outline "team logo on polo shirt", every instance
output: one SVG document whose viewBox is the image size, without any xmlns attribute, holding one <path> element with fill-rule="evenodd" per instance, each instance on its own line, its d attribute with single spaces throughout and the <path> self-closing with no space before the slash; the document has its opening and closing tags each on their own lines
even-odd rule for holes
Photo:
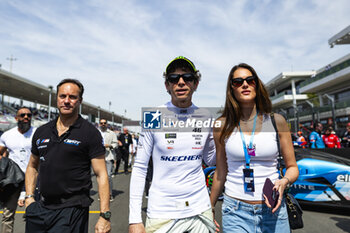
<svg viewBox="0 0 350 233">
<path fill-rule="evenodd" d="M 45 144 L 50 142 L 50 139 L 37 139 L 36 144 L 38 146 L 41 144 Z"/>
<path fill-rule="evenodd" d="M 65 139 L 64 142 L 66 144 L 77 146 L 82 142 L 80 141 L 79 141 L 71 139 Z"/>
<path fill-rule="evenodd" d="M 36 141 L 37 149 L 47 148 L 45 147 L 47 147 L 49 142 L 50 142 L 50 139 L 37 139 Z"/>
</svg>

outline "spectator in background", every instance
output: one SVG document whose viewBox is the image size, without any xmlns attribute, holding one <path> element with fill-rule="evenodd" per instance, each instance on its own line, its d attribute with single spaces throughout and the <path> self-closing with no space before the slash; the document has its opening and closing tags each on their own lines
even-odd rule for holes
<svg viewBox="0 0 350 233">
<path fill-rule="evenodd" d="M 314 125 L 314 130 L 309 136 L 310 149 L 311 148 L 316 149 L 314 148 L 320 149 L 321 147 L 321 149 L 325 148 L 325 145 L 321 136 L 321 133 L 323 129 L 323 125 L 321 123 L 317 122 L 315 122 Z"/>
<path fill-rule="evenodd" d="M 117 146 L 117 138 L 115 133 L 109 129 L 108 130 L 107 120 L 103 118 L 101 118 L 99 124 L 99 128 L 101 132 L 101 134 L 103 138 L 104 144 L 106 151 L 105 157 L 107 170 L 108 177 L 109 181 L 110 193 L 110 202 L 114 201 L 113 192 L 112 193 L 113 187 L 112 177 L 114 168 L 115 153 L 115 149 Z"/>
<path fill-rule="evenodd" d="M 121 156 L 119 148 L 119 143 L 118 138 L 121 132 L 120 129 L 119 131 L 117 127 L 114 131 L 115 134 L 117 138 L 117 145 L 115 149 L 115 152 L 116 158 L 114 162 L 114 171 L 112 177 L 113 177 L 118 174 L 117 165 L 117 161 L 121 159 Z"/>
<path fill-rule="evenodd" d="M 350 147 L 350 121 L 348 124 L 347 122 L 346 131 L 343 136 L 342 139 L 342 143 L 343 147 Z"/>
<path fill-rule="evenodd" d="M 17 164 L 24 173 L 25 173 L 31 153 L 31 143 L 35 128 L 31 126 L 32 112 L 27 108 L 19 108 L 16 114 L 15 118 L 18 126 L 7 131 L 1 135 L 0 140 L 0 160 L 3 155 L 7 156 Z M 24 200 L 25 192 L 22 192 L 21 198 L 20 195 L 23 187 L 23 183 L 16 188 L 12 194 L 8 196 L 7 200 L 3 204 L 3 214 L 1 226 L 1 233 L 12 233 L 14 225 L 15 215 L 17 204 L 17 202 L 19 206 L 24 206 Z"/>
<path fill-rule="evenodd" d="M 129 168 L 132 167 L 133 163 L 134 163 L 134 159 L 136 155 L 137 149 L 137 136 L 136 138 L 135 134 L 130 135 L 132 136 L 132 144 L 130 144 L 129 149 L 131 151 L 129 161 Z M 131 148 L 133 147 L 134 149 Z"/>
<path fill-rule="evenodd" d="M 123 129 L 123 133 L 122 133 L 118 136 L 118 140 L 120 156 L 117 160 L 116 168 L 116 172 L 118 172 L 121 160 L 122 158 L 124 162 L 124 173 L 127 174 L 129 173 L 128 168 L 129 150 L 130 144 L 131 146 L 131 151 L 129 152 L 133 153 L 133 143 L 132 138 L 128 131 L 128 129 L 124 127 Z"/>
<path fill-rule="evenodd" d="M 338 137 L 335 133 L 332 127 L 330 125 L 326 130 L 324 135 L 322 135 L 322 138 L 327 148 L 339 148 L 341 147 L 339 138 Z"/>
<path fill-rule="evenodd" d="M 307 142 L 305 138 L 302 133 L 302 131 L 298 131 L 297 134 L 298 137 L 296 141 L 299 143 L 297 144 L 303 148 L 305 148 L 307 144 Z"/>
</svg>

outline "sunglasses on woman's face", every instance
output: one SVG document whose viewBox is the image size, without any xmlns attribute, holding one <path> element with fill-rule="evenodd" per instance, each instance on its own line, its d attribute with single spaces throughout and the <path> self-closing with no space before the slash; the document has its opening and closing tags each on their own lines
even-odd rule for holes
<svg viewBox="0 0 350 233">
<path fill-rule="evenodd" d="M 244 79 L 242 78 L 235 78 L 231 79 L 231 85 L 235 87 L 239 87 L 243 85 L 244 81 L 246 81 L 248 85 L 252 85 L 251 86 L 256 84 L 256 77 L 252 76 L 250 76 Z"/>
<path fill-rule="evenodd" d="M 186 73 L 184 74 L 169 74 L 167 77 L 167 81 L 174 84 L 177 84 L 180 78 L 182 77 L 185 83 L 186 82 L 191 82 L 195 80 L 196 80 L 196 76 L 192 73 Z"/>
</svg>

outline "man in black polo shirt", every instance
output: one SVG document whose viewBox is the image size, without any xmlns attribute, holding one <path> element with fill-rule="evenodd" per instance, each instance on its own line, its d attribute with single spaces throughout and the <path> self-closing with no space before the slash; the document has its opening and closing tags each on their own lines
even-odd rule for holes
<svg viewBox="0 0 350 233">
<path fill-rule="evenodd" d="M 27 169 L 25 182 L 26 190 L 26 233 L 32 233 L 48 232 L 87 233 L 88 229 L 89 206 L 92 202 L 89 193 L 92 186 L 90 171 L 91 165 L 96 175 L 99 191 L 101 216 L 95 227 L 95 232 L 110 232 L 109 185 L 105 162 L 105 150 L 100 132 L 91 124 L 82 118 L 78 113 L 84 89 L 82 84 L 78 80 L 70 79 L 64 79 L 57 86 L 57 105 L 60 114 L 58 118 L 38 128 L 33 137 L 32 146 L 32 154 Z M 39 176 L 40 201 L 36 202 L 33 197 L 38 174 Z M 40 173 L 37 172 L 40 165 Z"/>
</svg>

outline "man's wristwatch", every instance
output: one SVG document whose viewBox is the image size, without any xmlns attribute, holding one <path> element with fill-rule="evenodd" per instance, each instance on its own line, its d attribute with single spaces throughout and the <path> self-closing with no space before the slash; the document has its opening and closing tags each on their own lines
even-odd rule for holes
<svg viewBox="0 0 350 233">
<path fill-rule="evenodd" d="M 100 216 L 107 220 L 110 220 L 111 216 L 111 212 L 109 211 L 105 211 L 107 212 L 102 212 L 101 211 Z"/>
</svg>

